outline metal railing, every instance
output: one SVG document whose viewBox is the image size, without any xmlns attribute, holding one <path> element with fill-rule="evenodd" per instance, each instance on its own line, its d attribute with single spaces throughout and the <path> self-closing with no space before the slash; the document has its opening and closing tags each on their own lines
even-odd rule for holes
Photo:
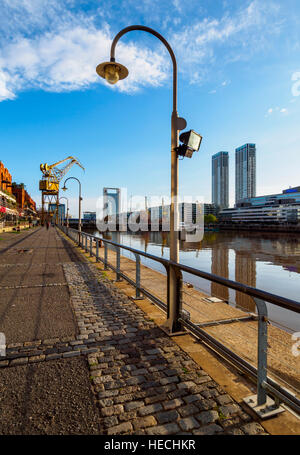
<svg viewBox="0 0 300 455">
<path fill-rule="evenodd" d="M 105 270 L 110 269 L 116 273 L 116 282 L 122 278 L 135 287 L 136 292 L 135 299 L 141 299 L 143 294 L 161 308 L 168 315 L 168 306 L 169 295 L 166 303 L 141 286 L 141 279 L 140 256 L 144 257 L 162 264 L 166 270 L 168 281 L 172 267 L 176 274 L 178 314 L 178 325 L 186 329 L 209 346 L 216 352 L 257 383 L 257 405 L 260 409 L 258 415 L 267 417 L 269 412 L 274 414 L 279 407 L 280 403 L 284 403 L 300 415 L 300 401 L 296 396 L 267 375 L 268 320 L 267 302 L 299 314 L 300 310 L 300 302 L 292 300 L 209 273 L 160 257 L 155 256 L 118 243 L 83 232 L 79 234 L 78 230 L 59 225 L 61 230 L 92 256 L 96 256 L 96 262 L 102 261 Z M 182 308 L 182 292 L 183 280 L 182 271 L 227 287 L 252 297 L 257 309 L 258 331 L 258 353 L 257 368 L 221 343 L 196 324 L 190 321 L 189 313 Z M 135 281 L 121 271 L 120 265 L 121 255 L 121 248 L 135 254 L 136 274 Z M 110 245 L 116 252 L 116 264 L 114 265 L 108 262 L 108 249 Z M 274 406 L 267 404 L 268 398 L 267 393 L 274 398 Z M 104 248 L 103 259 L 99 254 L 99 248 Z"/>
</svg>

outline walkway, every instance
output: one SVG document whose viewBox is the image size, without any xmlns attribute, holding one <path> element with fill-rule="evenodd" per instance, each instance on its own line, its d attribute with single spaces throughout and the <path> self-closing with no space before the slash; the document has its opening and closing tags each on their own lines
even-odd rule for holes
<svg viewBox="0 0 300 455">
<path fill-rule="evenodd" d="M 0 359 L 0 416 L 0 434 L 160 434 L 253 434 L 264 433 L 264 429 L 257 423 L 198 365 L 131 300 L 104 277 L 102 272 L 77 252 L 70 242 L 54 229 L 38 228 L 25 233 L 1 235 L 0 244 L 0 331 L 5 333 L 8 345 L 6 357 Z"/>
</svg>

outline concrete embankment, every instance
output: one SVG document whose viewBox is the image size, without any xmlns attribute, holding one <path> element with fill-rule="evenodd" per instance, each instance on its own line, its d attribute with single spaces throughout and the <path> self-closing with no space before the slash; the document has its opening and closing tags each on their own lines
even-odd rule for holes
<svg viewBox="0 0 300 455">
<path fill-rule="evenodd" d="M 294 225 L 275 225 L 253 224 L 227 224 L 223 223 L 216 226 L 222 231 L 227 231 L 225 230 L 240 232 L 238 231 L 260 232 L 264 232 L 285 233 L 300 233 L 300 224 Z"/>
</svg>

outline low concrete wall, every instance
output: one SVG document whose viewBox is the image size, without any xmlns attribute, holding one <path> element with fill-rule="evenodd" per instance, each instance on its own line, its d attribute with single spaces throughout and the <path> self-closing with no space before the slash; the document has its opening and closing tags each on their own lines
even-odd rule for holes
<svg viewBox="0 0 300 455">
<path fill-rule="evenodd" d="M 29 228 L 29 224 L 26 224 L 22 225 L 16 226 L 0 227 L 0 232 L 4 233 L 5 232 L 11 232 L 25 230 L 23 229 Z"/>
<path fill-rule="evenodd" d="M 219 227 L 220 230 L 249 231 L 257 232 L 261 231 L 272 232 L 285 232 L 300 233 L 300 224 L 296 225 L 275 225 L 243 224 L 220 224 Z"/>
</svg>

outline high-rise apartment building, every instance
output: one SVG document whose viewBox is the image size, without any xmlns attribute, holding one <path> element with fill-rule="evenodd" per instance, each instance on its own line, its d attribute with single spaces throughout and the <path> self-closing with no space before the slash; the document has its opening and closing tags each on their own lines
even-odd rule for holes
<svg viewBox="0 0 300 455">
<path fill-rule="evenodd" d="M 220 207 L 220 209 L 227 208 L 229 205 L 229 170 L 228 172 L 229 157 L 228 152 L 222 151 L 212 156 L 212 203 L 216 206 Z"/>
<path fill-rule="evenodd" d="M 235 202 L 237 203 L 245 198 L 256 197 L 256 145 L 248 143 L 240 147 L 235 150 Z"/>
</svg>

